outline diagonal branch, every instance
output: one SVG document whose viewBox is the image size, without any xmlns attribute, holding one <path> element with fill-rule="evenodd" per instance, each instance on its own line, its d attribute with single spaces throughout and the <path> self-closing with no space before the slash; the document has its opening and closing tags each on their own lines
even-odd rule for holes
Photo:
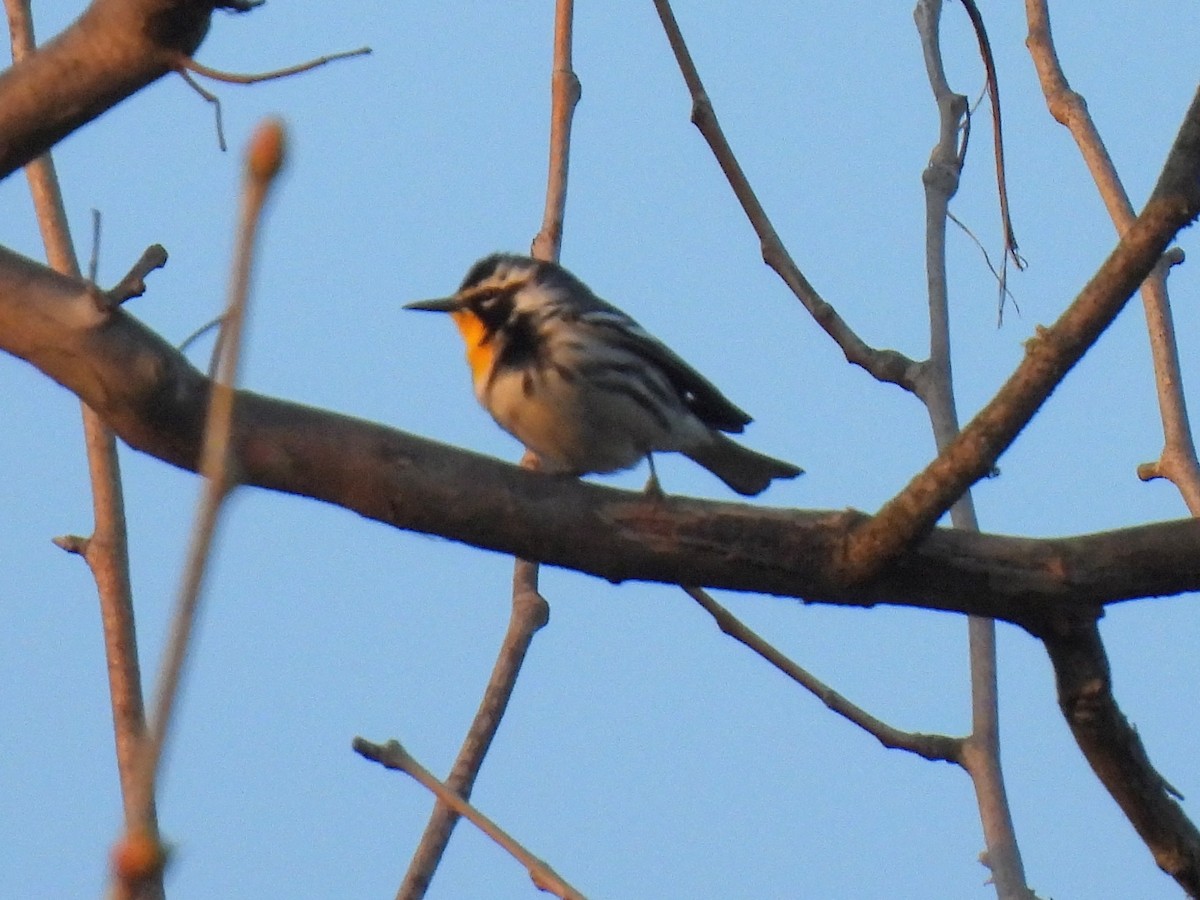
<svg viewBox="0 0 1200 900">
<path fill-rule="evenodd" d="M 1138 734 L 1122 714 L 1113 695 L 1108 661 L 1096 624 L 1082 623 L 1042 637 L 1055 671 L 1060 706 L 1075 739 L 1097 775 L 1151 851 L 1158 866 L 1177 881 L 1191 897 L 1200 897 L 1200 833 L 1173 797 L 1179 795 L 1153 767 Z"/>
<path fill-rule="evenodd" d="M 972 484 L 990 472 L 1000 454 L 1008 448 L 1066 374 L 1100 336 L 1156 264 L 1177 232 L 1200 212 L 1200 92 L 1189 109 L 1150 200 L 1091 281 L 1052 327 L 1042 328 L 1027 342 L 1025 358 L 999 391 L 944 451 L 852 536 L 843 551 L 843 577 L 848 581 L 867 581 L 889 564 L 902 549 L 921 537 Z"/>
<path fill-rule="evenodd" d="M 173 69 L 179 54 L 192 55 L 206 34 L 214 6 L 233 6 L 231 2 L 220 4 L 195 0 L 93 0 L 80 18 L 36 52 L 0 74 L 0 179 L 47 151 L 67 135 Z"/>
<path fill-rule="evenodd" d="M 583 896 L 564 880 L 546 863 L 532 854 L 490 819 L 474 808 L 456 792 L 440 782 L 397 741 L 393 740 L 381 745 L 356 737 L 352 744 L 353 749 L 362 756 L 387 768 L 407 774 L 435 795 L 439 801 L 451 807 L 457 815 L 467 817 L 482 831 L 522 864 L 527 870 L 535 886 L 566 900 L 584 900 Z"/>
<path fill-rule="evenodd" d="M 829 709 L 873 736 L 886 748 L 902 750 L 913 753 L 931 761 L 941 761 L 962 764 L 962 739 L 942 735 L 902 731 L 871 715 L 798 665 L 742 622 L 702 589 L 685 587 L 685 592 L 710 614 L 722 632 L 747 647 L 811 693 Z"/>
<path fill-rule="evenodd" d="M 168 639 L 159 668 L 153 710 L 139 754 L 133 794 L 137 819 L 128 827 L 113 856 L 119 857 L 132 845 L 141 845 L 154 836 L 151 829 L 159 771 L 199 610 L 204 580 L 221 508 L 238 479 L 235 456 L 230 452 L 234 429 L 235 384 L 241 362 L 242 337 L 253 256 L 266 199 L 282 165 L 284 154 L 284 131 L 278 120 L 260 125 L 248 146 L 238 237 L 229 300 L 223 320 L 222 351 L 204 417 L 199 470 L 204 479 Z M 117 869 L 118 896 L 137 897 L 142 872 Z M 148 874 L 160 875 L 165 852 L 154 854 Z"/>
<path fill-rule="evenodd" d="M 764 262 L 777 273 L 818 324 L 841 348 L 848 362 L 860 366 L 878 380 L 914 390 L 921 365 L 895 350 L 872 348 L 863 341 L 807 280 L 787 251 L 746 177 L 722 130 L 675 18 L 668 0 L 654 0 L 655 6 L 692 99 L 692 120 L 707 142 L 760 240 Z"/>
</svg>

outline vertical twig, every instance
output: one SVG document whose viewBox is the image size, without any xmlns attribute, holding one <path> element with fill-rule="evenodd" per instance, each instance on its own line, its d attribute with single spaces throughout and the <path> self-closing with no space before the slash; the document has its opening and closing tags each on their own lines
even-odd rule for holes
<svg viewBox="0 0 1200 900">
<path fill-rule="evenodd" d="M 538 564 L 518 559 L 514 565 L 512 606 L 509 624 L 484 695 L 445 785 L 464 800 L 468 799 L 484 758 L 497 731 L 534 634 L 549 621 L 549 606 L 538 590 Z M 548 183 L 543 223 L 532 243 L 532 254 L 539 259 L 558 261 L 560 253 L 566 197 L 571 124 L 574 110 L 580 98 L 580 85 L 572 67 L 573 0 L 556 0 L 553 60 L 551 87 L 551 118 Z M 396 900 L 417 900 L 424 896 L 460 815 L 442 800 L 437 801 L 398 892 Z M 536 469 L 537 457 L 527 450 L 521 465 Z"/>
<path fill-rule="evenodd" d="M 914 12 L 928 76 L 939 114 L 939 135 L 923 177 L 926 200 L 926 265 L 930 328 L 930 355 L 920 395 L 928 413 L 939 453 L 958 434 L 959 424 L 953 389 L 946 261 L 946 230 L 950 200 L 958 190 L 965 150 L 959 139 L 968 109 L 968 98 L 951 90 L 945 75 L 940 46 L 941 0 L 919 0 Z M 1007 797 L 1000 762 L 996 637 L 994 620 L 971 617 L 968 621 L 972 722 L 971 734 L 964 742 L 961 762 L 973 781 L 987 853 L 980 857 L 990 869 L 998 898 L 1030 898 Z M 950 509 L 953 527 L 977 532 L 979 523 L 969 489 Z"/>
<path fill-rule="evenodd" d="M 1168 479 L 1178 488 L 1192 516 L 1200 515 L 1200 471 L 1183 391 L 1179 357 L 1166 285 L 1167 266 L 1159 265 L 1141 286 L 1141 291 L 1153 362 L 1160 414 L 1164 433 L 1164 448 L 1158 461 L 1139 467 L 1138 474 L 1145 480 L 1160 477 Z M 1027 43 L 1051 116 L 1069 130 L 1078 147 L 1118 233 L 1124 235 L 1135 219 L 1134 209 L 1082 97 L 1070 87 L 1057 56 L 1045 0 L 1026 0 L 1028 31 Z"/>
<path fill-rule="evenodd" d="M 152 716 L 137 768 L 134 797 L 141 820 L 129 830 L 114 852 L 114 859 L 140 855 L 130 849 L 148 844 L 148 815 L 153 806 L 159 769 L 200 603 L 201 590 L 221 508 L 237 477 L 232 456 L 234 386 L 240 364 L 242 335 L 256 238 L 269 189 L 282 165 L 284 154 L 284 130 L 277 120 L 259 126 L 249 145 L 229 303 L 222 323 L 223 347 L 210 391 L 200 467 L 204 481 L 170 634 L 159 673 Z M 133 897 L 144 874 L 132 866 L 117 865 L 118 895 Z M 154 853 L 145 854 L 148 867 L 161 870 L 163 860 L 161 847 Z"/>
<path fill-rule="evenodd" d="M 145 718 L 132 597 L 124 500 L 116 443 L 112 433 L 91 408 L 81 404 L 82 423 L 92 492 L 94 522 L 91 537 L 71 544 L 81 553 L 96 582 L 108 673 L 116 755 L 126 828 L 140 819 L 143 828 L 157 840 L 157 814 L 152 802 L 142 811 L 135 807 L 133 786 L 139 750 L 145 734 Z M 48 152 L 26 166 L 26 174 L 49 263 L 55 270 L 77 278 L 80 274 L 52 156 Z M 35 51 L 36 44 L 29 0 L 5 0 L 14 64 Z M 142 884 L 143 896 L 151 900 L 163 897 L 161 873 L 156 873 Z M 89 275 L 95 281 L 95 265 Z"/>
<path fill-rule="evenodd" d="M 1176 793 L 1154 768 L 1137 733 L 1126 720 L 1115 699 L 1106 651 L 1095 623 L 1048 635 L 1044 642 L 1055 671 L 1060 707 L 1084 756 L 1154 856 L 1155 862 L 1192 896 L 1200 896 L 1200 834 L 1173 798 Z M 1165 445 L 1158 462 L 1140 465 L 1138 475 L 1145 480 L 1163 476 L 1176 486 L 1193 516 L 1200 516 L 1200 472 L 1184 397 L 1178 352 L 1166 284 L 1169 262 L 1166 256 L 1141 286 Z M 1051 116 L 1071 132 L 1119 235 L 1126 233 L 1135 219 L 1133 207 L 1083 98 L 1071 88 L 1056 54 L 1046 0 L 1026 0 L 1027 43 Z"/>
</svg>

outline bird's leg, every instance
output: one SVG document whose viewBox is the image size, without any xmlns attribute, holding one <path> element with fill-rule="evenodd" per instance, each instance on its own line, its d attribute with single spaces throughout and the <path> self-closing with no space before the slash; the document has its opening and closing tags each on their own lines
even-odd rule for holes
<svg viewBox="0 0 1200 900">
<path fill-rule="evenodd" d="M 644 488 L 644 493 L 649 497 L 660 500 L 664 498 L 665 494 L 658 479 L 655 468 L 652 454 L 648 453 L 646 458 L 649 464 L 650 474 L 648 479 Z"/>
</svg>

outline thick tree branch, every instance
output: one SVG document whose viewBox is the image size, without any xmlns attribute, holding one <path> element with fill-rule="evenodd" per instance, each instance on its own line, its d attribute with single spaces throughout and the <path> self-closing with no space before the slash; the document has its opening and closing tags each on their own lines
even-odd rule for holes
<svg viewBox="0 0 1200 900">
<path fill-rule="evenodd" d="M 1113 695 L 1109 666 L 1096 624 L 1082 622 L 1043 637 L 1055 670 L 1060 706 L 1076 740 L 1100 780 L 1110 792 L 1150 850 L 1160 868 L 1175 879 L 1191 897 L 1200 897 L 1200 834 L 1173 797 L 1179 795 L 1153 767 L 1138 734 L 1119 709 Z"/>
<path fill-rule="evenodd" d="M 504 463 L 331 412 L 239 391 L 236 398 L 233 448 L 243 483 L 331 502 L 395 527 L 440 535 L 477 546 L 582 571 L 615 581 L 636 579 L 787 595 L 811 601 L 857 606 L 893 603 L 1003 618 L 1038 634 L 1062 620 L 1091 620 L 1106 602 L 1200 590 L 1200 522 L 1170 522 L 1068 539 L 1030 539 L 934 531 L 869 582 L 847 586 L 835 564 L 837 550 L 864 517 L 851 512 L 793 511 L 677 498 L 651 502 L 642 495 L 525 471 Z M 0 248 L 0 348 L 27 361 L 83 399 L 131 446 L 185 469 L 196 470 L 210 383 L 179 352 L 123 310 L 98 311 L 84 284 Z"/>
<path fill-rule="evenodd" d="M 94 0 L 79 19 L 35 53 L 0 74 L 0 179 L 42 154 L 67 135 L 174 68 L 181 53 L 190 57 L 206 34 L 214 7 L 242 8 L 240 4 L 210 0 Z"/>
</svg>

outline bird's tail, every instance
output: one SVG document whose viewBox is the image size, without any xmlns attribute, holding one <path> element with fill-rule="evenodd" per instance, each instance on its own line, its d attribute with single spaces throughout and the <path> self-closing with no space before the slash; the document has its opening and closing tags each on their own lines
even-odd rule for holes
<svg viewBox="0 0 1200 900">
<path fill-rule="evenodd" d="M 740 495 L 751 496 L 761 493 L 773 480 L 793 478 L 803 473 L 803 469 L 787 462 L 773 458 L 749 449 L 737 443 L 723 434 L 714 430 L 711 434 L 713 439 L 701 446 L 684 451 L 685 455 L 714 474 Z"/>
</svg>

